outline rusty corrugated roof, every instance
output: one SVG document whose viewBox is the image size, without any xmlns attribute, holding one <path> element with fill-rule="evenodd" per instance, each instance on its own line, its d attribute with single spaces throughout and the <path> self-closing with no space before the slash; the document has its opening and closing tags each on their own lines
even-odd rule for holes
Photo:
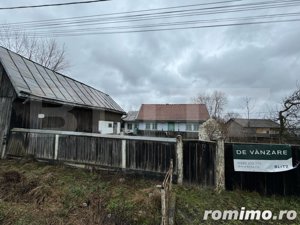
<svg viewBox="0 0 300 225">
<path fill-rule="evenodd" d="M 43 100 L 47 100 L 75 105 L 81 107 L 87 107 L 117 112 L 120 113 L 125 114 L 124 110 L 108 95 L 98 90 L 78 81 L 49 69 L 43 66 L 0 46 L 0 61 L 3 66 L 15 89 L 18 97 L 34 97 Z"/>
<path fill-rule="evenodd" d="M 205 121 L 209 118 L 209 114 L 206 105 L 202 104 L 143 104 L 140 109 L 137 119 L 137 120 L 146 121 Z"/>
</svg>

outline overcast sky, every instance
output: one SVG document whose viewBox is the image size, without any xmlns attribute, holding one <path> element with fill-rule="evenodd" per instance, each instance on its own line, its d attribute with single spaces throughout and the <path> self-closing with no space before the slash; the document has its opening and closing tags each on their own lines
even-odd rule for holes
<svg viewBox="0 0 300 225">
<path fill-rule="evenodd" d="M 246 111 L 243 107 L 242 100 L 245 96 L 253 98 L 256 102 L 251 117 L 261 117 L 268 114 L 269 108 L 276 107 L 280 100 L 294 89 L 299 78 L 300 64 L 300 22 L 283 23 L 228 27 L 140 33 L 99 35 L 74 37 L 63 37 L 56 39 L 60 43 L 66 43 L 67 56 L 71 66 L 65 74 L 90 85 L 111 95 L 124 110 L 138 109 L 142 103 L 190 103 L 193 96 L 204 91 L 222 90 L 227 94 L 229 101 L 226 110 L 238 112 L 244 116 Z M 196 0 L 151 1 L 145 0 L 112 0 L 112 1 L 77 6 L 57 7 L 10 11 L 0 10 L 0 23 L 7 23 L 78 16 L 166 7 L 200 3 Z M 300 11 L 300 7 L 268 10 L 238 14 L 212 15 L 208 18 L 223 18 L 243 15 L 268 14 L 276 12 L 295 12 Z M 28 4 L 51 3 L 56 1 L 44 0 L 17 0 L 15 1 L 1 1 L 0 7 Z M 73 0 L 64 0 L 59 2 L 69 2 Z"/>
</svg>

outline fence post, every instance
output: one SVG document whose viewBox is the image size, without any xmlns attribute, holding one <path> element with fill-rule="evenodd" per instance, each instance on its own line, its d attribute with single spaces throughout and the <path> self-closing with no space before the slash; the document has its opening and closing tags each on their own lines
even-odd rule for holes
<svg viewBox="0 0 300 225">
<path fill-rule="evenodd" d="M 225 190 L 225 164 L 224 145 L 224 140 L 221 138 L 217 140 L 216 151 L 216 179 L 215 177 L 216 190 L 219 191 Z"/>
<path fill-rule="evenodd" d="M 2 144 L 2 150 L 1 159 L 5 159 L 6 155 L 7 142 L 7 138 L 6 134 L 3 138 L 3 143 L 1 143 L 0 144 Z"/>
<path fill-rule="evenodd" d="M 59 135 L 55 135 L 55 143 L 54 156 L 54 160 L 57 160 L 58 158 L 58 154 L 59 140 Z"/>
<path fill-rule="evenodd" d="M 126 169 L 126 140 L 122 140 L 122 169 Z"/>
<path fill-rule="evenodd" d="M 182 185 L 183 181 L 183 145 L 182 136 L 178 135 L 176 139 L 176 148 L 177 164 L 176 162 L 177 170 L 177 183 L 181 185 Z"/>
</svg>

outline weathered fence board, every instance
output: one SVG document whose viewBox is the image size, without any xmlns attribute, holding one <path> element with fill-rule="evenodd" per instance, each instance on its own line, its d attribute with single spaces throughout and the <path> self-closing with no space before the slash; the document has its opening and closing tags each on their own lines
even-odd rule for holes
<svg viewBox="0 0 300 225">
<path fill-rule="evenodd" d="M 121 167 L 122 158 L 121 145 L 121 140 L 115 139 L 109 139 L 92 137 L 80 136 L 66 136 L 63 135 L 59 137 L 58 160 L 63 161 L 67 161 L 72 162 L 93 164 L 97 165 L 115 167 Z"/>
<path fill-rule="evenodd" d="M 149 141 L 142 141 L 144 142 L 133 140 L 127 140 L 126 151 L 127 158 L 126 161 L 127 162 L 126 167 L 132 169 L 150 171 L 163 173 L 167 172 L 170 165 L 170 159 L 176 160 L 176 143 L 159 142 Z"/>
<path fill-rule="evenodd" d="M 161 174 L 166 172 L 170 165 L 170 160 L 174 159 L 174 165 L 176 165 L 176 139 L 149 138 L 147 137 L 109 136 L 105 136 L 85 133 L 60 132 L 40 130 L 36 130 L 14 129 L 9 140 L 7 155 L 18 156 L 33 155 L 37 158 L 42 159 L 59 160 L 57 161 L 79 164 L 83 164 L 91 166 L 96 166 L 141 171 Z"/>
<path fill-rule="evenodd" d="M 162 131 L 144 130 L 138 130 L 137 133 L 137 135 L 141 136 L 158 137 L 162 137 L 167 138 L 167 137 L 171 138 L 175 138 L 179 135 L 182 136 L 183 139 L 191 139 L 198 140 L 198 132 L 191 132 L 173 131 Z"/>
<path fill-rule="evenodd" d="M 233 190 L 237 189 L 251 191 L 255 191 L 264 194 L 270 195 L 274 194 L 289 195 L 300 195 L 300 167 L 286 172 L 269 173 L 257 172 L 234 172 L 233 158 L 232 143 L 225 143 L 225 184 L 227 190 Z M 294 167 L 300 161 L 300 146 L 292 146 L 293 162 Z"/>
<path fill-rule="evenodd" d="M 55 135 L 47 134 L 22 133 L 11 132 L 10 140 L 14 140 L 8 142 L 8 149 L 7 154 L 18 156 L 33 155 L 37 158 L 49 159 L 53 159 L 54 153 L 53 151 L 55 142 Z"/>
<path fill-rule="evenodd" d="M 37 158 L 42 159 L 57 160 L 63 162 L 70 162 L 76 164 L 92 165 L 117 169 L 131 170 L 141 172 L 160 174 L 166 173 L 170 165 L 170 160 L 173 159 L 174 165 L 174 175 L 182 178 L 185 183 L 196 184 L 203 186 L 216 186 L 217 178 L 217 158 L 224 157 L 219 151 L 224 151 L 214 142 L 204 142 L 196 140 L 185 140 L 182 142 L 181 138 L 175 139 L 152 138 L 146 137 L 106 136 L 94 134 L 54 131 L 13 129 L 9 138 L 6 155 L 18 156 L 33 155 Z M 242 189 L 240 190 L 256 191 L 263 194 L 300 194 L 300 166 L 296 169 L 286 172 L 276 173 L 234 172 L 233 161 L 232 142 L 225 145 L 225 185 L 227 190 Z M 296 147 L 292 147 L 294 165 L 300 162 L 300 146 Z"/>
<path fill-rule="evenodd" d="M 183 146 L 184 152 L 183 150 L 184 180 L 185 182 L 199 184 L 205 186 L 215 186 L 216 160 L 216 143 L 209 143 L 198 141 L 194 141 L 190 140 L 183 142 Z"/>
</svg>

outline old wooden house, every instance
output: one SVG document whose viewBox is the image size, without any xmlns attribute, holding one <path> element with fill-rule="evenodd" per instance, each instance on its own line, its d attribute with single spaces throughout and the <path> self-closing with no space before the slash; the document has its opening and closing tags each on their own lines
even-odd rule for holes
<svg viewBox="0 0 300 225">
<path fill-rule="evenodd" d="M 121 118 L 125 113 L 121 107 L 108 95 L 87 85 L 73 79 L 62 74 L 55 72 L 2 47 L 0 47 L 0 154 L 5 143 L 5 137 L 9 137 L 9 131 L 13 128 L 42 129 L 68 131 L 99 133 L 119 133 Z"/>
<path fill-rule="evenodd" d="M 278 138 L 279 130 L 279 124 L 269 119 L 249 119 L 233 118 L 235 119 L 230 119 L 227 123 L 228 130 L 228 134 L 227 135 L 229 140 L 236 141 L 250 140 L 259 141 L 259 140 L 266 141 L 271 138 Z"/>
<path fill-rule="evenodd" d="M 128 115 L 123 116 L 122 119 L 124 127 L 124 130 L 125 134 L 136 134 L 136 132 L 138 128 L 138 121 L 137 123 L 136 119 L 138 115 L 139 111 L 130 111 L 126 114 Z"/>
</svg>

